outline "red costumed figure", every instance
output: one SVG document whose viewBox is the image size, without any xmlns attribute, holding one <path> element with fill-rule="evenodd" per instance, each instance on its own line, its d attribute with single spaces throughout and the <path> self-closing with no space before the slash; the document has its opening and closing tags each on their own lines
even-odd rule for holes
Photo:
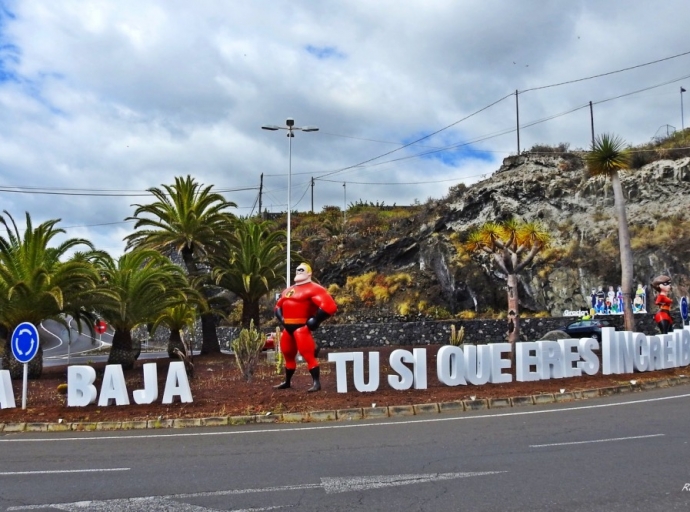
<svg viewBox="0 0 690 512">
<path fill-rule="evenodd" d="M 661 333 L 666 334 L 671 330 L 673 323 L 672 317 L 670 315 L 670 309 L 674 301 L 670 298 L 671 286 L 671 278 L 665 275 L 661 275 L 656 277 L 652 280 L 651 285 L 658 293 L 655 303 L 659 307 L 659 311 L 655 314 L 654 319 L 658 326 Z"/>
<path fill-rule="evenodd" d="M 317 329 L 322 322 L 337 312 L 337 305 L 325 288 L 311 281 L 312 273 L 311 268 L 305 262 L 296 267 L 295 284 L 283 291 L 275 306 L 275 314 L 282 326 L 283 330 L 280 341 L 280 349 L 285 358 L 285 381 L 274 388 L 279 389 L 291 388 L 291 379 L 296 369 L 296 358 L 298 351 L 307 363 L 309 371 L 313 379 L 313 385 L 307 391 L 312 392 L 321 390 L 319 362 L 316 358 L 316 345 L 312 336 L 311 332 Z"/>
</svg>

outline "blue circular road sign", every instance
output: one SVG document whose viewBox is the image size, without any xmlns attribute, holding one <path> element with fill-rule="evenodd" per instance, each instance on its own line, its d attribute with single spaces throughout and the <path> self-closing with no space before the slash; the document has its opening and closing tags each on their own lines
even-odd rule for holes
<svg viewBox="0 0 690 512">
<path fill-rule="evenodd" d="M 687 322 L 688 316 L 688 298 L 685 296 L 683 296 L 680 301 L 680 307 L 682 319 Z"/>
<path fill-rule="evenodd" d="M 36 327 L 31 323 L 27 322 L 23 322 L 16 327 L 12 335 L 12 339 L 11 346 L 14 357 L 21 363 L 29 363 L 37 353 L 39 346 L 39 336 Z"/>
</svg>

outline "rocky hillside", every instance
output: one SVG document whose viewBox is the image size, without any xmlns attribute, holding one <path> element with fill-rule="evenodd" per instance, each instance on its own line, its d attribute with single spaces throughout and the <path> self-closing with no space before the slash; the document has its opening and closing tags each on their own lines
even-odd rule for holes
<svg viewBox="0 0 690 512">
<path fill-rule="evenodd" d="M 502 166 L 489 178 L 470 186 L 454 186 L 445 198 L 405 209 L 378 205 L 351 205 L 344 228 L 339 208 L 326 208 L 322 214 L 293 216 L 293 237 L 303 239 L 302 255 L 315 264 L 315 276 L 332 291 L 340 305 L 342 321 L 395 319 L 419 317 L 442 318 L 494 315 L 506 310 L 505 277 L 488 263 L 464 251 L 463 244 L 469 231 L 485 222 L 518 218 L 525 221 L 540 221 L 553 237 L 552 247 L 520 278 L 522 313 L 560 316 L 564 310 L 582 309 L 588 302 L 591 289 L 620 284 L 617 224 L 610 181 L 588 176 L 580 153 L 548 153 L 527 153 L 505 159 Z M 635 281 L 647 285 L 656 274 L 666 273 L 674 277 L 676 296 L 687 294 L 690 277 L 690 156 L 674 160 L 658 160 L 631 171 L 621 173 L 633 241 Z"/>
</svg>

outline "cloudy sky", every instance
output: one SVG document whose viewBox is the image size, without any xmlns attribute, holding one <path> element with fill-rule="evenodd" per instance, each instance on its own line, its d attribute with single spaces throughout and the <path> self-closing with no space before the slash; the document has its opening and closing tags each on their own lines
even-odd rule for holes
<svg viewBox="0 0 690 512">
<path fill-rule="evenodd" d="M 681 85 L 690 90 L 690 4 L 685 0 L 556 1 L 540 0 L 285 0 L 0 0 L 0 210 L 7 210 L 22 224 L 27 210 L 35 223 L 58 218 L 70 237 L 84 237 L 116 256 L 124 249 L 122 238 L 131 231 L 133 205 L 151 201 L 146 189 L 174 182 L 175 177 L 189 174 L 238 204 L 237 215 L 257 213 L 260 180 L 263 173 L 262 206 L 270 211 L 285 211 L 288 201 L 289 146 L 285 131 L 262 131 L 261 125 L 283 125 L 292 117 L 297 127 L 316 126 L 319 132 L 297 134 L 292 140 L 292 209 L 311 210 L 311 177 L 315 210 L 361 201 L 406 204 L 444 196 L 451 185 L 475 182 L 497 170 L 504 158 L 518 152 L 515 91 L 519 91 L 520 150 L 540 144 L 568 143 L 572 149 L 589 147 L 591 136 L 589 101 L 593 103 L 595 131 L 613 133 L 636 145 L 688 123 L 682 114 Z"/>
</svg>

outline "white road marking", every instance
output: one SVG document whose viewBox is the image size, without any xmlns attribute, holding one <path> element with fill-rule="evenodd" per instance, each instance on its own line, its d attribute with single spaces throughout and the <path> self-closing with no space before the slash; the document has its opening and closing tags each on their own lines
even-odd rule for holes
<svg viewBox="0 0 690 512">
<path fill-rule="evenodd" d="M 274 434 L 278 431 L 282 433 L 293 432 L 302 432 L 316 430 L 333 430 L 353 428 L 369 428 L 392 427 L 404 425 L 477 420 L 532 415 L 563 413 L 584 410 L 632 405 L 690 397 L 690 393 L 666 397 L 635 400 L 617 403 L 567 407 L 556 409 L 513 412 L 474 416 L 464 416 L 448 418 L 430 418 L 399 421 L 388 421 L 377 423 L 360 423 L 314 426 L 300 426 L 281 428 L 249 430 L 236 430 L 205 432 L 191 432 L 133 435 L 128 430 L 127 435 L 115 436 L 70 437 L 30 438 L 19 437 L 8 439 L 0 439 L 0 443 L 58 442 L 67 441 L 87 441 L 120 440 L 167 438 L 219 436 L 236 436 L 246 434 L 260 434 L 265 433 Z"/>
<path fill-rule="evenodd" d="M 75 473 L 86 473 L 109 472 L 124 471 L 128 471 L 132 468 L 107 468 L 105 469 L 90 469 L 68 470 L 38 470 L 34 471 L 14 472 L 0 472 L 0 476 L 34 475 L 43 474 L 52 474 Z"/>
<path fill-rule="evenodd" d="M 529 445 L 530 448 L 536 448 L 557 446 L 576 445 L 594 443 L 612 442 L 619 441 L 650 438 L 659 437 L 665 436 L 665 434 L 651 434 L 649 435 L 645 435 L 615 438 L 602 439 L 583 441 L 568 442 L 533 445 Z"/>
<path fill-rule="evenodd" d="M 174 501 L 184 499 L 275 492 L 298 491 L 310 489 L 322 489 L 328 494 L 362 491 L 373 489 L 472 477 L 505 473 L 508 471 L 488 471 L 482 472 L 435 473 L 428 474 L 396 475 L 381 475 L 366 477 L 327 477 L 321 478 L 321 484 L 307 484 L 247 489 L 238 489 L 169 495 L 164 496 L 121 499 L 54 504 L 33 505 L 9 507 L 7 511 L 34 510 L 44 508 L 51 508 L 67 511 L 77 511 L 86 509 L 95 512 L 102 511 L 115 512 L 147 509 L 152 510 L 163 510 L 175 512 L 199 512 L 211 510 L 203 507 Z M 255 512 L 284 507 L 280 506 L 239 510 L 233 512 Z"/>
</svg>

